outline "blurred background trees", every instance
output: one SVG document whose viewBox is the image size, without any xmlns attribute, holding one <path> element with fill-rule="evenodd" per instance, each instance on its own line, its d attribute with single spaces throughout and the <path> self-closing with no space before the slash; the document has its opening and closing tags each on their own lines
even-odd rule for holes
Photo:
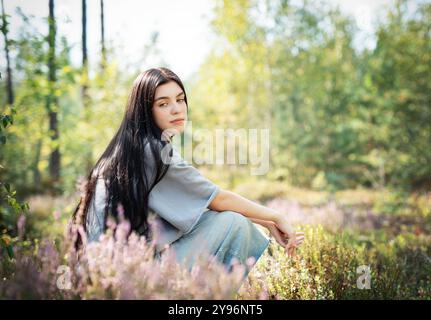
<svg viewBox="0 0 431 320">
<path fill-rule="evenodd" d="M 212 95 L 220 98 L 199 100 L 206 104 L 199 123 L 203 122 L 208 109 L 217 111 L 216 124 L 224 114 L 237 127 L 258 126 L 271 128 L 272 162 L 270 177 L 305 187 L 355 188 L 359 185 L 372 188 L 388 186 L 406 189 L 429 188 L 430 178 L 430 106 L 429 90 L 430 78 L 430 4 L 420 4 L 415 12 L 409 12 L 406 1 L 399 1 L 387 12 L 386 17 L 376 28 L 376 48 L 359 50 L 353 44 L 356 31 L 355 22 L 341 14 L 339 10 L 326 5 L 313 5 L 310 1 L 295 5 L 289 1 L 271 1 L 255 3 L 248 1 L 219 1 L 213 26 L 220 39 L 220 45 L 209 58 L 201 72 L 197 87 L 206 81 L 210 83 L 206 91 L 199 90 L 198 99 L 211 89 Z M 256 24 L 261 19 L 267 24 Z"/>
<path fill-rule="evenodd" d="M 189 95 L 190 115 L 194 128 L 269 128 L 271 144 L 270 171 L 265 175 L 252 178 L 246 165 L 205 168 L 205 173 L 219 184 L 233 188 L 239 184 L 261 180 L 309 189 L 333 191 L 361 187 L 374 189 L 388 187 L 407 191 L 429 190 L 431 181 L 431 163 L 430 53 L 431 3 L 424 1 L 416 3 L 413 11 L 406 0 L 395 1 L 375 27 L 375 48 L 358 48 L 355 44 L 357 29 L 355 21 L 327 3 L 299 1 L 216 0 L 210 28 L 218 41 L 194 77 L 185 80 Z M 118 126 L 132 80 L 141 70 L 126 71 L 120 68 L 118 62 L 123 58 L 116 53 L 116 48 L 105 43 L 104 12 L 109 9 L 101 0 L 99 17 L 87 17 L 86 1 L 82 0 L 82 65 L 73 65 L 70 55 L 73 44 L 65 37 L 57 35 L 55 1 L 46 2 L 50 15 L 46 19 L 47 32 L 43 33 L 33 27 L 36 18 L 17 8 L 15 12 L 6 12 L 2 5 L 2 31 L 4 42 L 2 76 L 0 83 L 1 114 L 5 116 L 12 105 L 18 112 L 13 125 L 1 134 L 9 142 L 0 147 L 0 179 L 13 185 L 22 199 L 35 194 L 75 194 L 77 181 L 85 175 L 105 148 Z M 86 25 L 89 18 L 100 20 L 100 61 L 89 66 Z M 9 15 L 18 15 L 24 23 L 14 39 L 10 35 Z M 146 55 L 157 54 L 157 32 L 147 45 Z"/>
</svg>

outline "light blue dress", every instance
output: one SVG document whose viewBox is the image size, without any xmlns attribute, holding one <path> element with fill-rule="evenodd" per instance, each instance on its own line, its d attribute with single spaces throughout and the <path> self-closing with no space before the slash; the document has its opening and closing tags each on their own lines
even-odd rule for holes
<svg viewBox="0 0 431 320">
<path fill-rule="evenodd" d="M 214 256 L 231 271 L 233 258 L 242 264 L 246 265 L 247 259 L 253 257 L 254 264 L 269 245 L 269 238 L 262 229 L 242 214 L 232 211 L 217 212 L 209 209 L 208 206 L 220 191 L 220 187 L 204 177 L 199 171 L 182 158 L 178 151 L 173 146 L 173 156 L 166 174 L 151 191 L 149 197 L 149 223 L 153 234 L 157 257 L 161 256 L 163 250 L 167 245 L 174 250 L 177 261 L 185 264 L 190 270 L 196 258 L 205 253 Z M 96 186 L 95 195 L 88 211 L 87 220 L 87 236 L 89 241 L 96 241 L 104 231 L 104 210 L 106 195 L 106 191 L 103 179 L 99 178 Z M 246 269 L 246 276 L 253 265 Z"/>
</svg>

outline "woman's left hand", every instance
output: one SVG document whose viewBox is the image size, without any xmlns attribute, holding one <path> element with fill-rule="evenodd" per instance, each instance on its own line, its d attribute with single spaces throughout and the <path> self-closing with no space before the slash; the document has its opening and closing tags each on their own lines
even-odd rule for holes
<svg viewBox="0 0 431 320">
<path fill-rule="evenodd" d="M 280 230 L 275 223 L 271 222 L 268 222 L 266 226 L 268 229 L 271 235 L 274 237 L 278 244 L 285 248 L 288 244 L 289 239 L 287 235 Z M 295 235 L 296 235 L 295 240 L 295 247 L 298 247 L 303 242 L 305 237 L 303 232 L 296 232 Z M 291 251 L 286 250 L 290 256 Z"/>
</svg>

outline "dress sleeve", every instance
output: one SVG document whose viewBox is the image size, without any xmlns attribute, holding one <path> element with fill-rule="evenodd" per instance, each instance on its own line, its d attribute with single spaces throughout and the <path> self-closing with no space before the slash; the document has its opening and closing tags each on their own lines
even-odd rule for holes
<svg viewBox="0 0 431 320">
<path fill-rule="evenodd" d="M 185 234 L 191 231 L 203 213 L 208 210 L 208 206 L 220 191 L 220 187 L 206 178 L 195 168 L 184 160 L 175 148 L 173 148 L 173 155 L 168 170 L 165 175 L 155 186 L 151 191 L 149 195 L 149 208 L 165 220 Z"/>
</svg>

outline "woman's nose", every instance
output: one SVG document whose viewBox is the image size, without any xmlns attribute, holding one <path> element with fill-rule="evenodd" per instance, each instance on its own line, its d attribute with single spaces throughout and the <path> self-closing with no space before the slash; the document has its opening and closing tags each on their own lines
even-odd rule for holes
<svg viewBox="0 0 431 320">
<path fill-rule="evenodd" d="M 174 113 L 178 113 L 181 109 L 180 105 L 176 103 L 174 103 L 172 109 L 170 110 Z"/>
</svg>

